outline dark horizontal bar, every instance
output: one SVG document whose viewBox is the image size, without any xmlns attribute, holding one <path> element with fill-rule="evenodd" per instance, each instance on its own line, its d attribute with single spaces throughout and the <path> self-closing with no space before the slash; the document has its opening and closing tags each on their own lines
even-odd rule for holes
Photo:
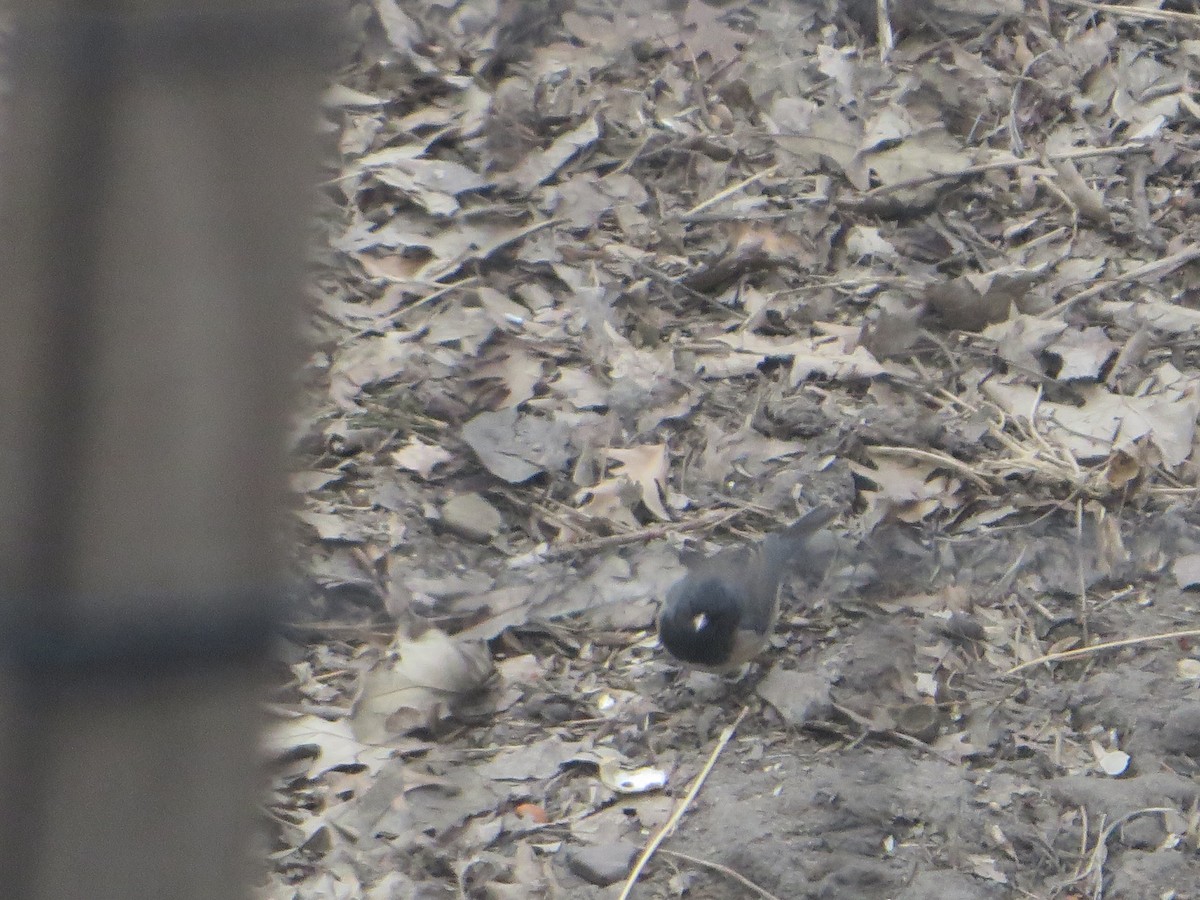
<svg viewBox="0 0 1200 900">
<path fill-rule="evenodd" d="M 11 37 L 4 42 L 10 47 L 8 64 L 18 71 L 70 65 L 80 58 L 112 58 L 132 62 L 140 69 L 169 75 L 184 70 L 212 73 L 231 70 L 263 72 L 286 60 L 297 60 L 311 72 L 331 61 L 337 34 L 330 5 L 320 0 L 299 0 L 269 5 L 233 4 L 223 9 L 178 8 L 121 13 L 92 8 L 67 9 L 52 17 L 39 13 L 15 16 Z"/>
<path fill-rule="evenodd" d="M 77 617 L 39 615 L 34 622 L 13 613 L 14 607 L 0 604 L 0 670 L 35 680 L 84 681 L 95 678 L 152 679 L 163 675 L 237 664 L 256 664 L 266 661 L 277 627 L 280 596 L 252 592 L 218 599 L 198 598 L 195 603 L 172 602 L 170 614 L 162 612 L 160 599 L 150 598 L 141 604 L 120 603 L 120 614 L 106 619 L 96 612 Z M 43 604 L 25 605 L 27 600 L 17 601 L 24 610 L 64 608 L 61 597 Z"/>
</svg>

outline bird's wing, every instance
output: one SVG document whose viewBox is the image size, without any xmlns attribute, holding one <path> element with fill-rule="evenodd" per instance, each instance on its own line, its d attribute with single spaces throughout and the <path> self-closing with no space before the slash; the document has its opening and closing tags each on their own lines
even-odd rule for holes
<svg viewBox="0 0 1200 900">
<path fill-rule="evenodd" d="M 728 589 L 739 591 L 743 627 L 767 632 L 773 627 L 778 607 L 779 584 L 788 567 L 802 555 L 808 538 L 835 517 L 835 512 L 827 507 L 817 507 L 782 531 L 770 534 L 756 546 L 727 548 L 708 558 L 699 561 L 690 567 L 691 576 L 698 578 L 717 577 Z"/>
<path fill-rule="evenodd" d="M 789 565 L 802 555 L 809 538 L 835 517 L 837 513 L 831 508 L 824 505 L 815 508 L 782 531 L 770 534 L 763 541 L 758 551 L 762 557 L 762 565 L 758 567 L 765 583 L 777 586 Z"/>
</svg>

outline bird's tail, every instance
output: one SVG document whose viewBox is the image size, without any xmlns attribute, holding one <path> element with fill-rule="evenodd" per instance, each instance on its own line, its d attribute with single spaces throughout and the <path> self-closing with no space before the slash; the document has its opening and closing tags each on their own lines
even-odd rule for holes
<svg viewBox="0 0 1200 900">
<path fill-rule="evenodd" d="M 781 531 L 768 535 L 763 542 L 762 551 L 769 577 L 777 582 L 787 567 L 802 553 L 809 538 L 836 517 L 836 511 L 831 507 L 822 505 L 815 508 Z"/>
</svg>

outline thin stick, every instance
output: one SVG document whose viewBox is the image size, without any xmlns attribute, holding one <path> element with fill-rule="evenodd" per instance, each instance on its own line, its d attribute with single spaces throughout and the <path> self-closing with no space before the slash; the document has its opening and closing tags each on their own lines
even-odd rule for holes
<svg viewBox="0 0 1200 900">
<path fill-rule="evenodd" d="M 1094 875 L 1098 881 L 1092 896 L 1103 896 L 1103 869 L 1107 856 L 1107 842 L 1114 832 L 1125 823 L 1146 814 L 1166 815 L 1176 810 L 1172 807 L 1148 807 L 1128 812 L 1108 825 L 1102 817 L 1099 827 L 1096 845 L 1088 856 L 1086 866 L 1080 872 L 1077 865 L 1077 873 L 1067 881 L 1060 885 L 1060 889 Z M 1081 808 L 1083 824 L 1082 835 L 1086 851 L 1087 827 L 1086 810 Z"/>
<path fill-rule="evenodd" d="M 974 468 L 969 464 L 943 453 L 902 446 L 876 445 L 868 448 L 870 453 L 881 456 L 896 458 L 913 458 L 922 460 L 954 471 L 971 481 L 978 487 L 991 492 L 991 486 L 985 479 L 978 475 Z"/>
<path fill-rule="evenodd" d="M 878 727 L 865 717 L 842 705 L 834 703 L 830 705 L 863 729 L 863 733 L 853 742 L 852 746 L 857 744 L 871 735 L 878 735 L 885 736 L 913 747 L 936 757 L 956 767 L 959 763 L 948 755 L 943 753 L 924 741 L 900 731 Z"/>
<path fill-rule="evenodd" d="M 888 0 L 876 0 L 877 40 L 879 47 L 880 62 L 886 63 L 894 49 L 895 43 L 894 34 L 888 11 Z"/>
<path fill-rule="evenodd" d="M 1120 17 L 1165 22 L 1176 22 L 1200 26 L 1200 18 L 1194 14 L 1174 11 L 1138 8 L 1120 5 L 1099 3 L 1086 0 L 1054 0 L 1059 4 L 1077 7 L 1105 13 Z"/>
<path fill-rule="evenodd" d="M 1090 640 L 1090 628 L 1086 574 L 1084 570 L 1083 533 L 1083 507 L 1082 500 L 1077 497 L 1075 510 L 1076 542 L 1079 549 L 1077 556 L 1077 576 L 1079 588 L 1079 618 L 1082 634 L 1082 640 L 1086 645 Z"/>
<path fill-rule="evenodd" d="M 1109 147 L 1084 148 L 1060 153 L 1047 154 L 1042 158 L 1016 158 L 995 160 L 950 171 L 933 173 L 877 187 L 864 192 L 857 198 L 845 201 L 840 205 L 853 206 L 865 199 L 871 199 L 901 190 L 917 187 L 940 180 L 958 178 L 1000 170 L 1028 167 L 1041 171 L 1046 171 L 1039 167 L 1039 163 L 1072 160 L 1108 155 L 1116 155 L 1143 150 L 1149 145 L 1143 141 L 1132 141 L 1126 144 Z"/>
<path fill-rule="evenodd" d="M 692 864 L 716 871 L 737 882 L 767 900 L 782 900 L 734 870 L 719 863 L 691 856 L 680 852 L 662 849 L 659 853 L 683 860 Z"/>
<path fill-rule="evenodd" d="M 628 900 L 633 888 L 649 860 L 664 840 L 671 834 L 686 811 L 698 794 L 707 777 L 715 765 L 718 757 L 730 740 L 748 711 L 748 707 L 743 707 L 733 724 L 723 730 L 707 762 L 692 784 L 687 793 L 662 828 L 651 839 L 637 860 L 617 900 Z"/>
<path fill-rule="evenodd" d="M 684 222 L 691 216 L 701 212 L 735 193 L 739 192 L 756 181 L 773 174 L 778 168 L 777 164 L 749 176 L 743 180 L 720 191 L 714 195 L 694 206 L 679 217 Z"/>
<path fill-rule="evenodd" d="M 1010 675 L 1043 663 L 1076 658 L 1104 650 L 1182 638 L 1200 637 L 1200 630 L 1190 629 L 1146 636 L 1129 638 L 1100 643 L 1082 648 L 1048 654 L 1010 668 L 1003 674 Z"/>
<path fill-rule="evenodd" d="M 716 512 L 691 521 L 642 528 L 632 532 L 586 540 L 549 548 L 537 557 L 542 560 L 552 560 L 569 557 L 581 553 L 588 553 L 631 544 L 640 544 L 646 541 L 659 539 L 673 533 L 683 533 L 721 525 L 743 514 L 743 509 Z"/>
<path fill-rule="evenodd" d="M 1045 320 L 1053 318 L 1076 303 L 1102 293 L 1113 286 L 1144 281 L 1157 276 L 1166 274 L 1176 268 L 1200 257 L 1200 245 L 1192 244 L 1167 257 L 1150 262 L 1110 279 L 1103 280 L 1058 303 L 1037 315 L 1039 319 Z"/>
</svg>

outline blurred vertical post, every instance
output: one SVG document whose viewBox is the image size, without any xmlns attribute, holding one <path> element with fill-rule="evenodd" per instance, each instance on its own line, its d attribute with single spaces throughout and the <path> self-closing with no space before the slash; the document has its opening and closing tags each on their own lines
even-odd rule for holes
<svg viewBox="0 0 1200 900">
<path fill-rule="evenodd" d="M 12 82 L 0 122 L 0 777 L 0 891 L 6 898 L 230 898 L 246 893 L 258 789 L 256 741 L 273 592 L 278 587 L 283 431 L 314 167 L 317 100 L 332 33 L 328 8 L 303 0 L 234 3 L 215 0 L 44 1 L 16 0 L 2 54 Z"/>
</svg>

